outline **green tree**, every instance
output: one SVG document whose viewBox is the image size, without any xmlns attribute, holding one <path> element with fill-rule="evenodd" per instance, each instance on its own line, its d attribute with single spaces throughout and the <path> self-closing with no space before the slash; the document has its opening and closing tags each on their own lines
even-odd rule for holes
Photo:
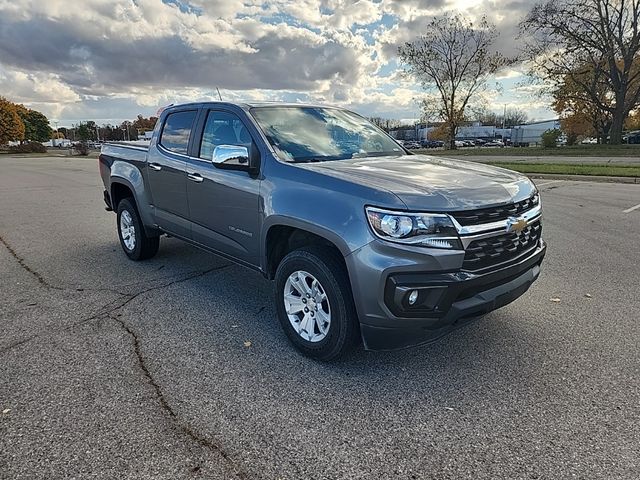
<svg viewBox="0 0 640 480">
<path fill-rule="evenodd" d="M 542 146 L 545 148 L 553 148 L 557 147 L 557 143 L 562 133 L 559 129 L 551 129 L 546 131 L 542 135 Z"/>
<path fill-rule="evenodd" d="M 153 117 L 146 118 L 139 114 L 136 119 L 133 121 L 132 125 L 141 135 L 145 132 L 154 130 L 157 121 L 157 117 Z"/>
<path fill-rule="evenodd" d="M 0 97 L 0 145 L 6 144 L 10 141 L 20 141 L 24 139 L 25 129 L 23 122 L 21 120 L 17 110 L 17 106 L 3 97 Z"/>
<path fill-rule="evenodd" d="M 82 142 L 86 142 L 91 139 L 92 135 L 91 129 L 87 123 L 80 123 L 76 130 L 76 135 L 78 140 Z"/>
<path fill-rule="evenodd" d="M 92 131 L 87 123 L 81 123 L 76 129 L 76 138 L 80 141 L 78 146 L 76 148 L 80 155 L 84 156 L 88 155 L 88 140 L 91 139 L 93 134 Z"/>
<path fill-rule="evenodd" d="M 26 118 L 22 118 L 25 125 L 25 139 L 29 141 L 45 142 L 52 138 L 53 132 L 49 124 L 49 121 L 45 115 L 38 111 L 30 109 L 27 112 Z"/>
<path fill-rule="evenodd" d="M 138 130 L 133 127 L 133 123 L 130 121 L 125 121 L 120 125 L 120 129 L 124 131 L 124 141 L 133 141 L 138 140 Z"/>
<path fill-rule="evenodd" d="M 98 140 L 97 135 L 98 137 L 98 127 L 95 121 L 86 121 L 85 124 L 89 132 L 89 138 L 86 140 Z"/>
<path fill-rule="evenodd" d="M 28 108 L 21 104 L 16 105 L 17 112 L 20 117 L 25 129 L 24 140 L 35 142 L 45 142 L 51 139 L 53 132 L 49 125 L 49 122 L 46 116 L 40 112 Z"/>
</svg>

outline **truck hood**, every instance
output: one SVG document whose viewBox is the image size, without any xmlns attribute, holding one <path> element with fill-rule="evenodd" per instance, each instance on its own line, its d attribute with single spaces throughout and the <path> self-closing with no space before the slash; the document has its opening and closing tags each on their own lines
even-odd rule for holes
<svg viewBox="0 0 640 480">
<path fill-rule="evenodd" d="M 535 187 L 529 179 L 519 173 L 500 168 L 467 161 L 441 158 L 424 155 L 406 155 L 399 157 L 371 157 L 325 162 L 299 164 L 301 167 L 365 186 L 386 190 L 398 196 L 406 205 L 408 209 L 427 211 L 444 211 L 473 209 L 519 201 L 527 198 L 533 194 Z"/>
</svg>

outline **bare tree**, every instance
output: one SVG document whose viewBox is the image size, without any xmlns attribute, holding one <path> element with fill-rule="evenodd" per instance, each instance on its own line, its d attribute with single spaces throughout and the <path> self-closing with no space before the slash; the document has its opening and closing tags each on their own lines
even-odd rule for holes
<svg viewBox="0 0 640 480">
<path fill-rule="evenodd" d="M 402 124 L 399 120 L 380 117 L 369 117 L 369 121 L 370 121 L 377 126 L 387 132 L 395 128 L 397 128 Z"/>
<path fill-rule="evenodd" d="M 492 45 L 498 36 L 494 26 L 489 24 L 484 16 L 477 25 L 459 16 L 446 15 L 435 19 L 428 25 L 425 33 L 412 42 L 408 42 L 399 48 L 399 59 L 405 66 L 405 71 L 421 81 L 425 90 L 436 93 L 439 97 L 438 108 L 440 117 L 448 127 L 448 146 L 455 150 L 455 137 L 458 127 L 464 120 L 466 110 L 475 95 L 486 87 L 487 78 L 511 62 L 499 53 L 490 51 Z"/>
<path fill-rule="evenodd" d="M 567 76 L 588 96 L 595 106 L 611 114 L 610 143 L 615 144 L 621 143 L 624 122 L 630 111 L 636 107 L 640 99 L 640 69 L 636 58 L 640 52 L 640 32 L 638 23 L 640 12 L 640 0 L 551 0 L 535 6 L 521 23 L 522 32 L 531 37 L 525 49 L 532 63 L 532 72 L 554 86 L 565 81 Z M 610 94 L 602 97 L 603 86 Z"/>
<path fill-rule="evenodd" d="M 524 110 L 517 108 L 508 108 L 502 113 L 497 113 L 484 108 L 478 110 L 473 118 L 484 125 L 502 126 L 503 125 L 508 128 L 526 123 L 528 119 L 528 115 Z"/>
<path fill-rule="evenodd" d="M 505 127 L 509 128 L 515 126 L 525 124 L 528 120 L 528 114 L 524 110 L 517 108 L 507 108 L 505 113 L 504 120 Z"/>
</svg>

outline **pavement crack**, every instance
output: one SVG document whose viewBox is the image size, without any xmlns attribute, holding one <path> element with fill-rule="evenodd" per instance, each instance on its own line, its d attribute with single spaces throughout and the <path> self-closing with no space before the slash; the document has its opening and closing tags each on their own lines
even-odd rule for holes
<svg viewBox="0 0 640 480">
<path fill-rule="evenodd" d="M 231 266 L 231 264 L 223 265 L 200 271 L 193 272 L 167 283 L 150 287 L 135 293 L 130 293 L 118 292 L 108 288 L 103 290 L 119 294 L 125 298 L 118 302 L 114 306 L 113 301 L 108 302 L 91 315 L 63 328 L 63 330 L 69 330 L 78 326 L 100 318 L 109 317 L 113 313 L 122 308 L 140 296 L 151 291 L 162 289 L 182 282 L 201 277 L 212 272 L 222 270 Z M 41 336 L 43 334 L 36 334 L 20 340 L 18 340 L 0 349 L 0 355 L 31 341 Z M 2 238 L 0 237 L 3 244 L 9 248 Z M 58 287 L 49 287 L 61 290 L 66 290 Z M 97 291 L 102 289 L 94 289 Z"/>
<path fill-rule="evenodd" d="M 142 295 L 152 291 L 167 288 L 173 285 L 203 276 L 214 271 L 222 270 L 231 266 L 231 263 L 191 273 L 163 284 L 150 287 L 134 293 L 127 293 L 108 288 L 84 288 L 80 290 L 107 291 L 126 297 L 114 305 L 110 302 L 102 306 L 98 311 L 66 328 L 66 330 L 99 318 L 109 318 L 117 322 L 132 339 L 137 362 L 147 381 L 152 387 L 163 411 L 167 414 L 182 433 L 201 446 L 223 458 L 229 468 L 237 478 L 244 479 L 249 478 L 245 472 L 237 465 L 223 447 L 214 441 L 207 438 L 195 431 L 192 427 L 181 422 L 176 413 L 168 403 L 159 385 L 154 378 L 148 368 L 141 350 L 139 338 L 133 330 L 122 320 L 113 314 L 134 300 Z M 29 266 L 25 261 L 1 235 L 0 241 L 23 269 L 36 278 L 39 283 L 45 288 L 59 290 L 78 290 L 77 288 L 68 289 L 50 284 L 40 273 Z M 0 350 L 0 354 L 4 354 L 12 349 L 25 344 L 39 337 L 40 333 L 14 342 Z"/>
<path fill-rule="evenodd" d="M 102 309 L 88 317 L 81 320 L 68 327 L 71 328 L 102 317 L 109 316 L 113 313 L 123 308 L 137 298 L 151 291 L 167 288 L 173 285 L 207 275 L 209 273 L 222 270 L 231 266 L 231 264 L 225 264 L 225 265 L 214 267 L 201 271 L 192 272 L 186 275 L 164 284 L 152 286 L 135 293 L 130 293 L 116 292 L 125 297 L 123 300 L 113 305 L 110 303 L 105 305 Z M 108 306 L 110 308 L 104 308 Z"/>
<path fill-rule="evenodd" d="M 67 288 L 54 285 L 45 279 L 42 274 L 28 265 L 23 257 L 19 255 L 11 245 L 0 235 L 0 243 L 2 243 L 11 255 L 23 269 L 36 278 L 39 283 L 45 288 L 57 290 L 64 290 L 109 292 L 124 296 L 131 296 L 123 305 L 116 308 L 120 308 L 125 305 L 138 296 L 145 293 L 156 289 L 165 288 L 174 284 L 202 276 L 214 271 L 223 269 L 231 266 L 231 263 L 201 271 L 193 272 L 188 275 L 165 284 L 148 288 L 134 294 L 125 292 L 111 288 L 73 287 Z"/>
<path fill-rule="evenodd" d="M 32 335 L 32 336 L 25 338 L 21 340 L 18 340 L 1 349 L 0 350 L 0 355 L 5 353 L 17 347 L 27 343 L 36 338 L 39 335 Z"/>
<path fill-rule="evenodd" d="M 43 287 L 51 289 L 62 290 L 62 288 L 51 284 L 37 271 L 35 270 L 26 263 L 24 258 L 20 256 L 6 240 L 0 235 L 0 241 L 23 269 L 36 278 L 37 280 Z"/>
<path fill-rule="evenodd" d="M 166 399 L 160 386 L 151 373 L 146 363 L 145 358 L 141 351 L 140 340 L 138 336 L 125 321 L 113 315 L 108 316 L 123 328 L 122 329 L 132 338 L 133 347 L 138 365 L 147 381 L 153 389 L 159 404 L 162 409 L 180 431 L 190 439 L 210 451 L 221 456 L 224 460 L 231 471 L 240 479 L 249 479 L 248 475 L 234 461 L 222 446 L 216 442 L 198 433 L 190 426 L 181 422 L 178 416 Z"/>
</svg>

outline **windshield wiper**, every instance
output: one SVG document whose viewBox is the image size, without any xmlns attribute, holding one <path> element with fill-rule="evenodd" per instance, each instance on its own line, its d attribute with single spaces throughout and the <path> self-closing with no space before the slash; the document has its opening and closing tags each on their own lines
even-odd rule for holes
<svg viewBox="0 0 640 480">
<path fill-rule="evenodd" d="M 295 162 L 305 163 L 318 162 L 329 161 L 342 160 L 352 158 L 347 156 L 314 156 L 310 157 L 300 157 L 295 159 Z"/>
</svg>

